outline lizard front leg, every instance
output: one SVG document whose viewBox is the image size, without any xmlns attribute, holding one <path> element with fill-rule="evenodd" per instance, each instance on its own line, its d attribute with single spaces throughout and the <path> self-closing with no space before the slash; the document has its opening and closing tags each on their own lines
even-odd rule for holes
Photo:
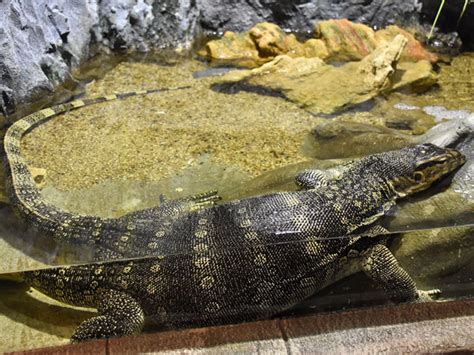
<svg viewBox="0 0 474 355">
<path fill-rule="evenodd" d="M 328 181 L 327 175 L 324 170 L 314 169 L 307 169 L 297 174 L 294 179 L 295 184 L 301 189 L 304 190 L 313 189 L 321 187 L 327 185 Z"/>
<path fill-rule="evenodd" d="M 294 181 L 298 188 L 302 190 L 315 189 L 325 186 L 331 181 L 336 179 L 339 177 L 354 164 L 354 161 L 348 161 L 333 168 L 325 169 L 307 169 L 300 172 L 294 177 Z"/>
<path fill-rule="evenodd" d="M 71 337 L 71 342 L 75 343 L 87 340 L 123 336 L 141 333 L 145 319 L 143 309 L 137 301 L 126 293 L 109 289 L 104 289 L 99 291 L 96 297 L 96 305 L 99 315 L 89 319 L 80 324 Z"/>
<path fill-rule="evenodd" d="M 406 271 L 399 265 L 397 260 L 388 248 L 385 245 L 377 244 L 364 253 L 361 261 L 363 271 L 383 289 L 387 293 L 390 298 L 400 301 L 409 301 L 430 300 L 432 295 L 438 294 L 440 290 L 422 291 L 418 290 L 414 281 Z"/>
</svg>

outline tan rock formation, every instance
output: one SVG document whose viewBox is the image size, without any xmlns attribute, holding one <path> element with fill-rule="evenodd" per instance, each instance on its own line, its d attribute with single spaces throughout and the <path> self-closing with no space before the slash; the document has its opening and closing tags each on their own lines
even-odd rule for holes
<svg viewBox="0 0 474 355">
<path fill-rule="evenodd" d="M 284 55 L 278 56 L 270 62 L 265 64 L 259 68 L 230 73 L 223 76 L 217 81 L 225 83 L 237 82 L 242 81 L 251 85 L 263 86 L 281 92 L 290 100 L 313 113 L 324 113 L 328 114 L 346 107 L 367 101 L 385 90 L 389 90 L 391 83 L 390 78 L 395 71 L 395 66 L 407 41 L 403 36 L 399 35 L 390 42 L 379 46 L 369 55 L 359 62 L 351 62 L 339 67 L 327 65 L 320 58 L 294 58 Z"/>
<path fill-rule="evenodd" d="M 390 42 L 396 35 L 401 34 L 409 40 L 400 60 L 414 62 L 421 60 L 427 60 L 432 63 L 438 60 L 437 56 L 423 48 L 422 44 L 414 38 L 412 34 L 396 26 L 391 26 L 376 32 L 371 28 L 363 24 L 352 22 L 346 19 L 333 19 L 318 22 L 315 27 L 315 34 L 316 38 L 312 38 L 303 43 L 299 42 L 293 34 L 286 34 L 278 25 L 266 22 L 257 24 L 247 32 L 236 34 L 232 32 L 226 32 L 222 39 L 210 41 L 203 50 L 197 52 L 202 56 L 217 62 L 221 61 L 241 67 L 254 68 L 272 60 L 276 56 L 285 54 L 291 57 L 317 57 L 334 61 L 359 61 L 371 53 L 380 44 Z"/>
<path fill-rule="evenodd" d="M 319 39 L 310 39 L 304 43 L 299 42 L 296 38 L 294 34 L 286 34 L 278 25 L 266 22 L 258 24 L 246 32 L 239 34 L 232 32 L 226 32 L 221 39 L 211 41 L 207 43 L 204 49 L 198 52 L 199 55 L 218 62 L 223 61 L 241 67 L 254 68 L 272 60 L 276 56 L 284 54 L 294 57 L 316 57 L 325 58 L 328 54 L 327 50 L 323 41 Z"/>
</svg>

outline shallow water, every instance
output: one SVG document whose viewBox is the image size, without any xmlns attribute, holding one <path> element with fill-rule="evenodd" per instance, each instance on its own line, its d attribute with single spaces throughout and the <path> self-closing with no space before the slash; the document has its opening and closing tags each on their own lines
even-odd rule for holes
<svg viewBox="0 0 474 355">
<path fill-rule="evenodd" d="M 97 79 L 86 85 L 86 97 L 144 89 L 190 85 L 190 89 L 154 94 L 99 104 L 63 114 L 36 128 L 23 139 L 22 151 L 31 167 L 44 169 L 45 175 L 41 182 L 43 195 L 56 206 L 78 213 L 113 217 L 159 204 L 163 197 L 173 199 L 215 189 L 227 200 L 274 191 L 294 190 L 293 175 L 307 167 L 331 167 L 357 156 L 385 150 L 394 142 L 408 144 L 437 123 L 474 112 L 474 54 L 465 54 L 440 67 L 439 87 L 422 94 L 396 93 L 331 117 L 315 116 L 278 96 L 236 89 L 234 93 L 209 90 L 215 77 L 193 74 L 207 69 L 204 63 L 192 60 L 165 65 L 149 60 L 142 62 L 124 61 L 116 66 L 107 66 L 105 76 L 98 70 Z M 446 184 L 434 188 L 438 194 L 427 194 L 407 202 L 387 223 L 398 228 L 419 223 L 407 229 L 428 229 L 397 236 L 392 249 L 402 264 L 423 288 L 443 288 L 443 298 L 473 296 L 474 224 L 474 200 L 452 191 Z M 90 313 L 52 301 L 36 291 L 26 293 L 26 285 L 10 282 L 0 282 L 0 334 L 12 334 L 10 339 L 0 339 L 0 349 L 20 349 L 65 343 L 78 322 L 90 317 Z M 0 279 L 14 278 L 13 272 L 46 267 L 50 264 L 64 261 L 56 246 L 22 229 L 6 205 L 0 208 Z M 329 288 L 315 306 L 310 302 L 295 313 L 317 310 L 339 309 L 348 305 L 364 305 L 384 302 L 376 293 L 364 293 L 356 285 L 368 285 L 366 279 L 360 282 L 348 280 L 346 286 Z M 348 121 L 362 125 L 347 131 L 331 130 L 321 139 L 321 126 L 337 122 L 342 125 Z M 380 135 L 381 131 L 388 136 L 370 145 L 360 143 Z M 425 266 L 434 258 L 439 261 L 433 267 Z"/>
</svg>

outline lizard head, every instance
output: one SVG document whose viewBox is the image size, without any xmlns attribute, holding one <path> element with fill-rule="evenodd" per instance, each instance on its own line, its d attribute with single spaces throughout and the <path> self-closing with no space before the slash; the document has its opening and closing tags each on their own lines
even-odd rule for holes
<svg viewBox="0 0 474 355">
<path fill-rule="evenodd" d="M 391 169 L 393 173 L 389 174 L 388 183 L 396 194 L 400 197 L 404 197 L 426 189 L 433 183 L 461 166 L 465 161 L 465 156 L 456 150 L 448 148 L 441 148 L 432 144 L 421 144 L 415 146 L 404 148 L 400 150 L 386 153 L 385 161 Z"/>
</svg>

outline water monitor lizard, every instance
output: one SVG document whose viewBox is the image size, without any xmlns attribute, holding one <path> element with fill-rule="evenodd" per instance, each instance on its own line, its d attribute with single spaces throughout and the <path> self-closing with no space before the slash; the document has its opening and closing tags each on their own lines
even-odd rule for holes
<svg viewBox="0 0 474 355">
<path fill-rule="evenodd" d="M 455 150 L 424 144 L 368 156 L 347 166 L 329 180 L 316 171 L 305 171 L 296 178 L 300 191 L 273 193 L 204 207 L 214 196 L 206 195 L 166 203 L 162 206 L 134 212 L 118 218 L 103 218 L 77 215 L 59 209 L 42 198 L 20 153 L 20 138 L 33 127 L 58 113 L 84 105 L 84 100 L 40 111 L 13 124 L 6 134 L 4 144 L 7 166 L 11 176 L 10 197 L 13 206 L 22 218 L 44 233 L 63 241 L 93 245 L 99 258 L 120 258 L 147 257 L 25 272 L 21 275 L 30 285 L 56 299 L 70 304 L 98 308 L 99 315 L 83 322 L 72 335 L 73 342 L 96 338 L 119 336 L 140 332 L 147 316 L 166 326 L 200 326 L 265 318 L 287 309 L 341 278 L 358 271 L 363 271 L 386 291 L 391 298 L 402 300 L 417 300 L 423 295 L 409 275 L 400 267 L 391 252 L 383 244 L 374 223 L 399 199 L 423 190 L 464 163 L 465 157 Z"/>
</svg>

